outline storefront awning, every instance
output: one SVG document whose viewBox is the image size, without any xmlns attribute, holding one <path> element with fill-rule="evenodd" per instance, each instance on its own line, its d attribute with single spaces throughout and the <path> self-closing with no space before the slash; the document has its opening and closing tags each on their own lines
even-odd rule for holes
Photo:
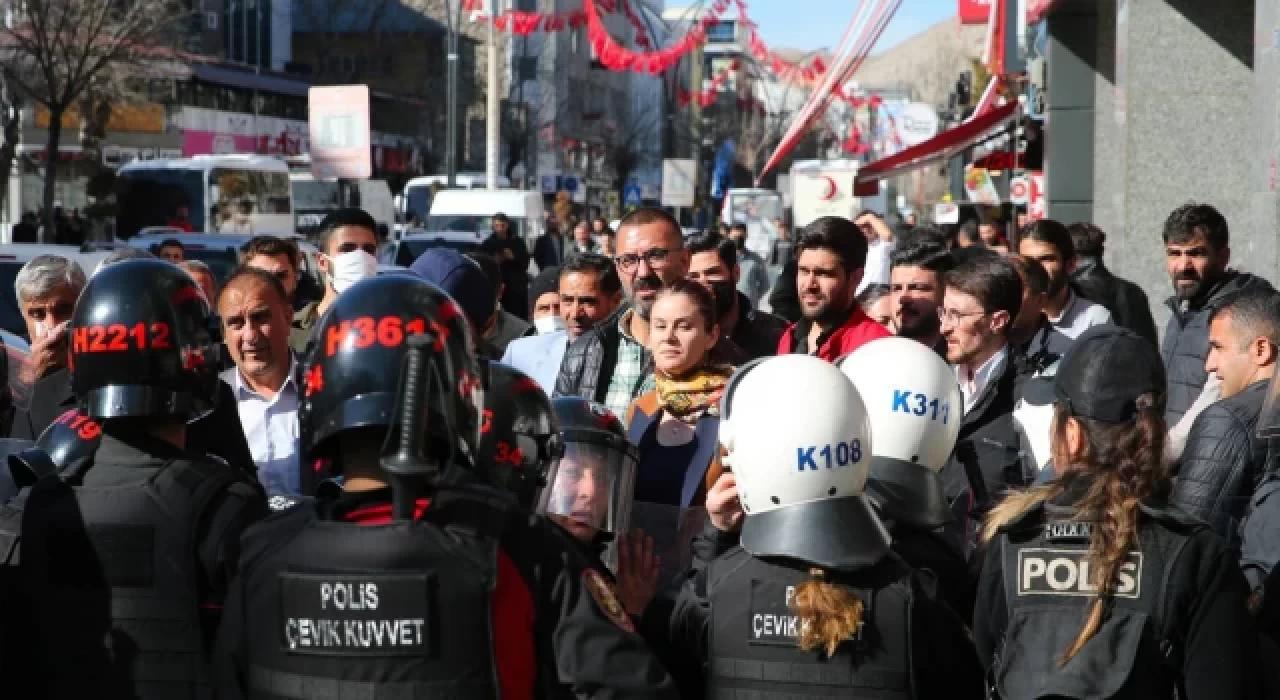
<svg viewBox="0 0 1280 700">
<path fill-rule="evenodd" d="M 861 167 L 856 176 L 855 185 L 865 185 L 902 174 L 950 157 L 961 151 L 999 135 L 1005 127 L 1017 114 L 1019 107 L 1018 102 L 1012 102 L 983 113 L 922 143 Z"/>
<path fill-rule="evenodd" d="M 302 97 L 307 97 L 310 84 L 304 81 L 267 74 L 261 74 L 206 64 L 196 64 L 195 69 L 195 78 L 205 82 L 237 88 Z"/>
</svg>

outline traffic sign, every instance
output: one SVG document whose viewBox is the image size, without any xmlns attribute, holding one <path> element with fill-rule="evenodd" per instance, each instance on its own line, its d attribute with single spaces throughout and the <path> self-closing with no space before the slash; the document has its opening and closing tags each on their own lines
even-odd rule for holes
<svg viewBox="0 0 1280 700">
<path fill-rule="evenodd" d="M 1028 201 L 1028 215 L 1033 220 L 1040 220 L 1047 217 L 1047 202 L 1045 182 L 1045 174 L 1041 171 L 1029 172 L 1030 190 Z"/>
<path fill-rule="evenodd" d="M 641 205 L 642 199 L 642 194 L 641 189 L 636 182 L 630 181 L 623 187 L 623 206 L 630 207 L 637 207 Z"/>
</svg>

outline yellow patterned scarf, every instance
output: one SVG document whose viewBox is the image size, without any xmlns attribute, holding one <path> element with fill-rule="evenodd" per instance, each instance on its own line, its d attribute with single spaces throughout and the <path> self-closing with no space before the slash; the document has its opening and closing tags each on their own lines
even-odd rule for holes
<svg viewBox="0 0 1280 700">
<path fill-rule="evenodd" d="M 720 398 L 729 379 L 733 375 L 734 368 L 728 365 L 706 365 L 680 378 L 667 377 L 660 372 L 655 373 L 657 396 L 660 407 L 672 415 L 686 422 L 695 421 L 703 415 L 718 415 Z"/>
</svg>

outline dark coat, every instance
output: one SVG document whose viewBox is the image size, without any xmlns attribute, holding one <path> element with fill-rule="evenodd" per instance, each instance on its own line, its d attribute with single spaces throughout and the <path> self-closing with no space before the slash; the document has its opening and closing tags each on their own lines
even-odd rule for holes
<svg viewBox="0 0 1280 700">
<path fill-rule="evenodd" d="M 1172 501 L 1181 509 L 1205 521 L 1228 543 L 1238 546 L 1240 539 L 1239 527 L 1255 489 L 1265 473 L 1267 461 L 1267 444 L 1255 435 L 1259 414 L 1267 394 L 1268 381 L 1259 381 L 1232 397 L 1213 403 L 1197 416 L 1191 426 L 1181 460 Z"/>
<path fill-rule="evenodd" d="M 798 267 L 797 260 L 794 256 L 786 262 L 779 274 L 769 297 L 770 308 L 772 313 L 792 323 L 799 321 L 802 316 L 798 295 L 797 281 Z"/>
<path fill-rule="evenodd" d="M 494 258 L 500 268 L 504 285 L 503 295 L 501 301 L 502 308 L 521 319 L 527 319 L 529 315 L 528 294 L 528 271 L 530 256 L 526 243 L 512 230 L 505 239 L 493 233 L 481 244 L 481 250 Z M 503 250 L 511 250 L 512 260 L 504 259 Z"/>
<path fill-rule="evenodd" d="M 785 320 L 773 314 L 752 308 L 750 300 L 739 291 L 738 295 L 739 311 L 739 319 L 730 338 L 743 352 L 749 360 L 775 355 L 781 338 L 788 325 Z"/>
<path fill-rule="evenodd" d="M 1181 303 L 1175 296 L 1166 302 L 1172 312 L 1168 322 L 1161 351 L 1167 375 L 1168 386 L 1166 409 L 1166 422 L 1171 427 L 1177 424 L 1184 414 L 1201 394 L 1208 377 L 1204 367 L 1209 345 L 1208 336 L 1209 319 L 1215 309 L 1230 295 L 1241 290 L 1259 288 L 1270 289 L 1271 285 L 1266 280 L 1247 273 L 1228 271 L 1223 279 L 1193 299 Z"/>
<path fill-rule="evenodd" d="M 571 245 L 563 236 L 555 233 L 546 233 L 537 239 L 534 246 L 533 259 L 540 271 L 552 267 L 560 266 L 565 261 L 567 253 Z"/>
<path fill-rule="evenodd" d="M 1103 306 L 1111 312 L 1114 323 L 1131 330 L 1158 347 L 1158 336 L 1147 295 L 1138 285 L 1114 275 L 1099 258 L 1081 258 L 1072 276 L 1072 283 L 1079 296 Z"/>
</svg>

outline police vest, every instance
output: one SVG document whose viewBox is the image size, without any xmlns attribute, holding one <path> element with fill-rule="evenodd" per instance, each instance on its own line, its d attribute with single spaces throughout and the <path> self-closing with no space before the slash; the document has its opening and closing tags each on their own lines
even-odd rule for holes
<svg viewBox="0 0 1280 700">
<path fill-rule="evenodd" d="M 1193 533 L 1208 526 L 1180 512 L 1142 508 L 1137 539 L 1119 568 L 1108 613 L 1097 632 L 1064 667 L 1059 662 L 1084 625 L 1096 593 L 1087 558 L 1093 523 L 1072 520 L 1072 511 L 1053 506 L 1040 505 L 1003 527 L 997 541 L 1001 551 L 1008 625 L 991 671 L 991 682 L 1001 698 L 1170 698 L 1180 672 L 1180 643 L 1169 637 L 1170 601 L 1166 599 L 1173 568 Z"/>
<path fill-rule="evenodd" d="M 828 696 L 890 700 L 911 698 L 911 672 L 908 628 L 912 598 L 909 568 L 894 557 L 864 575 L 852 575 L 836 580 L 854 592 L 865 605 L 861 624 L 853 638 L 841 644 L 832 658 L 825 658 L 825 650 L 801 651 L 797 645 L 803 622 L 789 609 L 797 587 L 812 578 L 805 570 L 769 564 L 739 550 L 713 563 L 708 580 L 711 614 L 709 698 L 752 698 L 756 700 L 784 700 Z"/>
<path fill-rule="evenodd" d="M 278 700 L 309 700 L 313 698 L 382 697 L 453 700 L 498 698 L 491 627 L 508 621 L 491 619 L 491 603 L 498 567 L 498 537 L 505 513 L 485 504 L 454 505 L 447 509 L 448 523 L 437 523 L 430 507 L 417 522 L 397 521 L 382 525 L 359 525 L 322 518 L 323 506 L 305 505 L 276 515 L 252 529 L 244 541 L 245 553 L 264 552 L 253 567 L 240 572 L 245 597 L 244 619 L 230 623 L 245 628 L 250 698 Z"/>
<path fill-rule="evenodd" d="M 197 557 L 198 526 L 214 500 L 240 478 L 216 463 L 175 460 L 157 468 L 96 465 L 95 470 L 130 469 L 131 483 L 112 488 L 72 486 L 57 476 L 46 476 L 30 489 L 25 506 L 21 545 L 21 581 L 30 605 L 37 654 L 58 659 L 59 668 L 74 669 L 49 680 L 56 693 L 87 687 L 100 688 L 104 697 L 169 698 L 209 698 L 213 693 L 199 611 Z"/>
</svg>

